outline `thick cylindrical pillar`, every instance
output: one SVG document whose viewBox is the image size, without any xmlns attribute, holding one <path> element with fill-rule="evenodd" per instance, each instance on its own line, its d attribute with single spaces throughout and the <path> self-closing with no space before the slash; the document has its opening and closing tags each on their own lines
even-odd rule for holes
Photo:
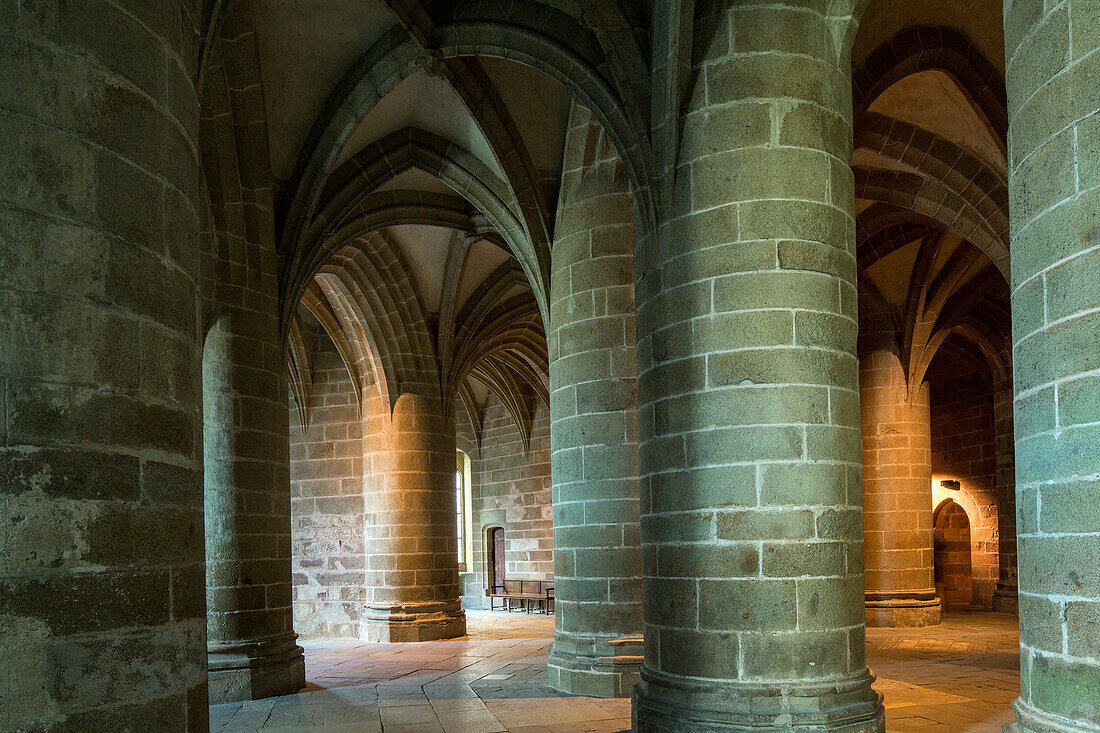
<svg viewBox="0 0 1100 733">
<path fill-rule="evenodd" d="M 863 466 L 863 523 L 865 570 L 866 621 L 870 627 L 919 627 L 940 624 L 942 606 L 934 585 L 931 441 L 931 426 L 928 383 L 910 391 L 905 372 L 896 354 L 888 351 L 875 351 L 860 360 L 859 379 Z"/>
<path fill-rule="evenodd" d="M 1014 1 L 1005 2 L 1005 41 L 1009 121 L 1009 179 L 1011 234 L 1013 351 L 1021 673 L 1021 694 L 1014 704 L 1020 731 L 1100 731 L 1100 633 L 1100 370 L 1100 84 L 1100 36 L 1097 32 L 1100 0 L 1075 0 L 1069 4 Z"/>
<path fill-rule="evenodd" d="M 279 345 L 278 314 L 268 305 L 275 302 L 243 287 L 236 288 L 249 298 L 248 308 L 231 305 L 206 336 L 203 359 L 203 396 L 206 560 L 210 702 L 215 703 L 248 700 L 297 691 L 305 685 L 303 656 L 292 627 L 288 410 L 284 363 Z"/>
<path fill-rule="evenodd" d="M 605 697 L 629 695 L 638 678 L 642 649 L 641 555 L 640 551 L 633 278 L 633 246 L 632 201 L 624 179 L 616 175 L 617 157 L 596 164 L 606 170 L 586 170 L 568 158 L 552 256 L 549 354 L 555 581 L 555 632 L 548 665 L 550 687 L 570 693 Z M 575 107 L 570 130 L 571 138 L 596 124 L 587 111 Z"/>
<path fill-rule="evenodd" d="M 0 11 L 0 61 L 6 69 L 0 89 L 0 299 L 5 313 L 0 331 L 0 379 L 4 392 L 0 437 L 0 653 L 4 661 L 0 724 L 6 730 L 204 730 L 208 729 L 201 478 L 199 357 L 196 301 L 200 188 L 196 149 L 197 107 L 192 74 L 196 67 L 193 3 L 159 0 L 124 4 L 91 0 L 81 3 L 5 3 Z"/>
<path fill-rule="evenodd" d="M 796 8 L 727 2 L 707 4 L 713 14 L 695 17 L 695 40 L 672 200 L 655 233 L 640 242 L 636 252 L 645 655 L 633 710 L 636 731 L 882 731 L 884 712 L 865 663 L 853 185 L 849 62 L 836 50 L 823 3 Z"/>
<path fill-rule="evenodd" d="M 404 642 L 452 638 L 465 635 L 465 615 L 460 606 L 460 591 L 457 562 L 457 518 L 455 500 L 455 461 L 457 456 L 454 415 L 445 416 L 439 400 L 408 392 L 398 397 L 388 420 L 373 420 L 371 427 L 389 423 L 381 432 L 364 429 L 364 458 L 366 466 L 366 578 L 368 599 L 360 624 L 360 637 L 369 641 Z"/>
</svg>

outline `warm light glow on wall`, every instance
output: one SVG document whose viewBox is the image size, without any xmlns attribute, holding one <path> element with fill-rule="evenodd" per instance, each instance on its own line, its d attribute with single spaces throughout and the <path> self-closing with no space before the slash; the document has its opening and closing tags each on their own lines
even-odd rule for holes
<svg viewBox="0 0 1100 733">
<path fill-rule="evenodd" d="M 971 520 L 972 524 L 978 519 L 976 506 L 969 494 L 958 478 L 942 475 L 933 475 L 931 483 L 932 505 L 934 516 L 940 508 L 948 499 L 954 501 L 964 508 Z"/>
<path fill-rule="evenodd" d="M 944 475 L 933 475 L 930 487 L 933 498 L 933 508 L 937 507 L 937 502 L 949 497 L 953 497 L 956 492 L 964 491 L 961 481 L 957 478 Z"/>
</svg>

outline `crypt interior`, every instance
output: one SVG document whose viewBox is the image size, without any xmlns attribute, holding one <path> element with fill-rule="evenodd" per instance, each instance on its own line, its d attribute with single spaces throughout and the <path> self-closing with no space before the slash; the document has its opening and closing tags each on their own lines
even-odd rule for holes
<svg viewBox="0 0 1100 733">
<path fill-rule="evenodd" d="M 1100 0 L 436 0 L 0 0 L 0 655 L 0 731 L 263 731 L 720 733 L 934 731 L 1100 732 Z"/>
</svg>

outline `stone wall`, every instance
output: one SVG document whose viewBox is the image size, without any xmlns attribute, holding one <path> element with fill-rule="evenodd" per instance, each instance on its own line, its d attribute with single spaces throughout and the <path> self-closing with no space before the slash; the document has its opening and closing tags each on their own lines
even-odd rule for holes
<svg viewBox="0 0 1100 733">
<path fill-rule="evenodd" d="M 487 583 L 486 531 L 492 527 L 504 527 L 506 540 L 506 577 L 510 579 L 553 580 L 553 535 L 551 501 L 549 415 L 547 406 L 540 402 L 534 416 L 529 452 L 525 452 L 520 431 L 500 400 L 490 393 L 484 413 L 480 453 L 476 458 L 471 454 L 473 479 L 472 494 L 473 572 L 463 573 L 463 606 L 469 608 L 486 608 L 485 590 Z"/>
<path fill-rule="evenodd" d="M 308 427 L 302 431 L 302 412 L 294 406 L 290 427 L 294 609 L 295 630 L 304 638 L 357 638 L 366 591 L 364 571 L 362 427 L 349 374 L 331 341 L 322 330 L 309 333 L 319 344 L 313 351 L 313 376 Z M 472 515 L 468 526 L 472 537 L 471 572 L 461 572 L 464 607 L 484 607 L 488 560 L 484 540 L 487 527 L 503 526 L 506 532 L 506 574 L 509 579 L 553 579 L 551 495 L 549 459 L 549 415 L 545 404 L 540 404 L 534 415 L 530 452 L 525 452 L 520 432 L 501 401 L 490 394 L 484 413 L 480 452 L 465 410 L 459 409 L 457 444 L 472 459 Z"/>
<path fill-rule="evenodd" d="M 315 335 L 319 344 L 313 355 L 314 384 L 311 392 L 308 428 L 301 430 L 302 410 L 291 409 L 290 442 L 292 514 L 292 544 L 295 630 L 304 638 L 317 637 L 358 638 L 360 617 L 365 597 L 363 521 L 363 476 L 361 426 L 350 376 L 334 346 L 323 331 Z"/>
<path fill-rule="evenodd" d="M 933 491 L 933 507 L 938 508 L 950 498 L 966 511 L 970 524 L 973 604 L 985 608 L 992 608 L 993 589 L 998 575 L 998 545 L 996 483 L 996 452 L 993 423 L 993 395 L 991 386 L 972 368 L 958 361 L 941 358 L 934 362 L 929 373 L 931 396 Z M 944 489 L 940 484 L 941 480 L 958 480 L 961 486 L 957 491 Z"/>
</svg>

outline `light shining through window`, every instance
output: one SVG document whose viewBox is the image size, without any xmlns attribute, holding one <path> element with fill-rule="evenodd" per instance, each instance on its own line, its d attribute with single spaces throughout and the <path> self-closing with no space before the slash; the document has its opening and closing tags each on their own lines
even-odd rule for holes
<svg viewBox="0 0 1100 733">
<path fill-rule="evenodd" d="M 463 472 L 457 469 L 456 474 L 457 539 L 457 560 L 461 569 L 465 562 L 464 511 Z"/>
</svg>

